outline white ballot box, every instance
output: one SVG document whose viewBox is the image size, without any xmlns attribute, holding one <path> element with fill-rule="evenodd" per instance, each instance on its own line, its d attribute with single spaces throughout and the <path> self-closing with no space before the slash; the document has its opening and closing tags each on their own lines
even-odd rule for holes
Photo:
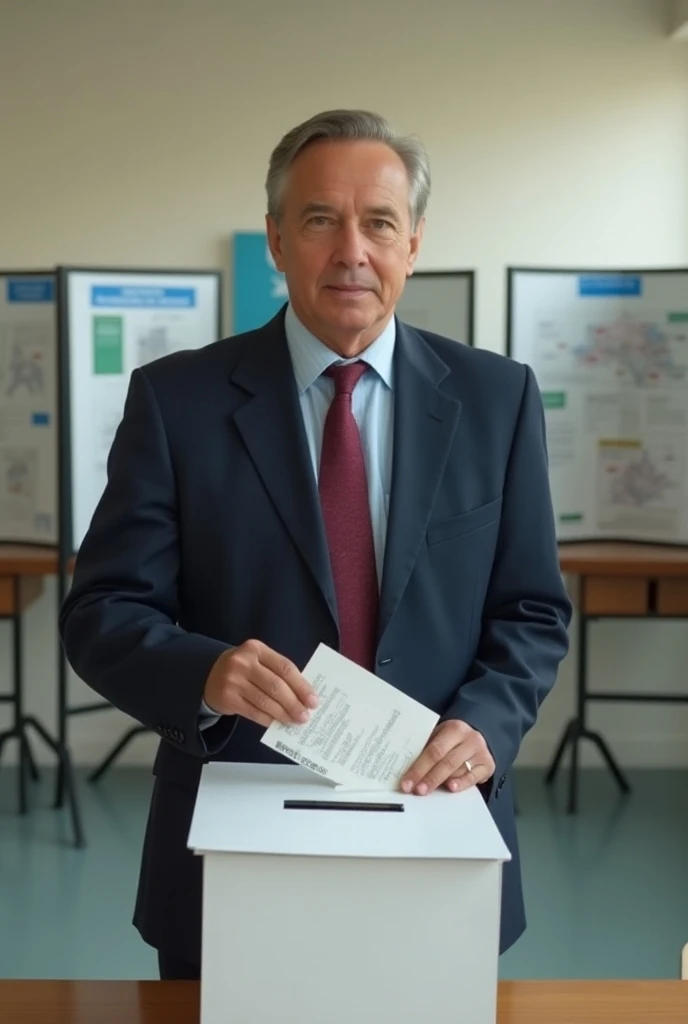
<svg viewBox="0 0 688 1024">
<path fill-rule="evenodd" d="M 442 790 L 424 798 L 395 792 L 343 790 L 322 781 L 301 766 L 212 763 L 204 766 L 188 846 L 204 859 L 201 1002 L 201 1024 L 420 1024 L 427 1021 L 485 1024 L 495 1023 L 502 863 L 511 857 L 477 789 L 455 794 Z"/>
</svg>

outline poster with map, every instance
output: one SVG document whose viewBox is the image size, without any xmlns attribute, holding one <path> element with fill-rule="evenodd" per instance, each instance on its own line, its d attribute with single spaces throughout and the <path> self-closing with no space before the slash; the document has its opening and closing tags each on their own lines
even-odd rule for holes
<svg viewBox="0 0 688 1024">
<path fill-rule="evenodd" d="M 221 338 L 221 273 L 217 271 L 127 270 L 58 268 L 58 313 L 62 356 L 59 377 L 64 440 L 60 455 L 60 482 L 66 521 L 61 527 L 67 549 L 77 551 L 106 483 L 108 457 L 123 411 L 133 369 L 176 352 L 203 347 Z"/>
<path fill-rule="evenodd" d="M 559 540 L 610 539 L 688 544 L 688 269 L 612 272 L 509 269 L 507 354 L 533 367 L 543 397 L 550 464 L 550 476 Z"/>
<path fill-rule="evenodd" d="M 57 510 L 57 439 L 56 418 L 57 396 L 57 339 L 55 305 L 55 278 L 53 271 L 12 272 L 3 270 L 0 274 L 0 541 L 55 545 L 58 535 Z"/>
</svg>

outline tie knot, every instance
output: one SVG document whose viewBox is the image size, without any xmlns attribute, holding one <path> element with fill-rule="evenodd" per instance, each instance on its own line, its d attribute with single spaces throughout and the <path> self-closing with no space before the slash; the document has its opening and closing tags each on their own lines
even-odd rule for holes
<svg viewBox="0 0 688 1024">
<path fill-rule="evenodd" d="M 335 397 L 342 395 L 352 395 L 353 391 L 361 377 L 365 374 L 369 367 L 365 362 L 359 360 L 354 363 L 332 365 L 324 373 L 333 379 L 335 384 Z"/>
</svg>

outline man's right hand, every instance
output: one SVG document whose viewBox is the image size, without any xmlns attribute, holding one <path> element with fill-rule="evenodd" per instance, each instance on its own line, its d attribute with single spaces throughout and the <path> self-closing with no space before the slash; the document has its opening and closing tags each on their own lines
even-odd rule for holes
<svg viewBox="0 0 688 1024">
<path fill-rule="evenodd" d="M 205 684 L 204 699 L 210 709 L 221 715 L 240 715 L 265 727 L 270 726 L 274 720 L 287 724 L 307 722 L 312 709 L 318 705 L 317 695 L 292 662 L 257 640 L 249 640 L 241 645 L 222 654 L 215 663 Z"/>
</svg>

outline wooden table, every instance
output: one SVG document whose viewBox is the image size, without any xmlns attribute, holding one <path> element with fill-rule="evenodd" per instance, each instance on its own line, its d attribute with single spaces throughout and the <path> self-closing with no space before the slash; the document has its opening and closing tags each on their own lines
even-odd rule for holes
<svg viewBox="0 0 688 1024">
<path fill-rule="evenodd" d="M 35 779 L 38 775 L 28 738 L 32 732 L 37 734 L 56 756 L 58 767 L 55 807 L 62 807 L 66 795 L 69 802 L 76 846 L 84 846 L 83 830 L 67 736 L 67 719 L 69 715 L 111 707 L 106 701 L 70 708 L 67 699 L 67 666 L 56 642 L 55 657 L 57 676 L 57 735 L 53 736 L 39 720 L 24 713 L 22 638 L 22 617 L 27 608 L 43 593 L 45 576 L 58 576 L 58 603 L 65 575 L 73 573 L 74 558 L 67 560 L 65 573 L 60 573 L 60 561 L 57 547 L 0 543 L 0 618 L 12 623 L 12 654 L 13 666 L 10 692 L 0 693 L 0 704 L 10 704 L 13 710 L 11 727 L 0 735 L 0 757 L 6 741 L 15 740 L 19 743 L 19 768 L 17 775 L 19 812 L 27 812 L 27 781 L 29 775 Z"/>
<path fill-rule="evenodd" d="M 566 725 L 546 777 L 550 784 L 554 780 L 566 749 L 571 746 L 571 763 L 569 777 L 568 810 L 573 813 L 577 810 L 579 742 L 583 739 L 590 740 L 597 746 L 623 792 L 630 792 L 630 786 L 602 736 L 587 727 L 587 707 L 591 701 L 688 704 L 688 694 L 663 693 L 658 689 L 641 692 L 598 690 L 591 693 L 588 688 L 588 643 L 590 622 L 602 619 L 688 619 L 688 548 L 644 544 L 597 542 L 559 545 L 561 571 L 576 577 L 578 585 L 575 597 L 579 614 L 577 654 L 577 707 L 575 716 Z"/>
<path fill-rule="evenodd" d="M 0 981 L 0 1020 L 9 1024 L 198 1024 L 199 985 L 194 982 L 134 982 Z M 672 981 L 529 982 L 501 982 L 499 988 L 498 1024 L 685 1024 L 688 1020 L 688 982 Z M 447 1021 L 461 1022 L 460 996 L 457 992 L 457 1007 L 446 1016 Z M 227 1024 L 252 1024 L 248 1021 L 234 1019 L 228 1006 Z M 363 1015 L 356 1024 L 372 1024 Z"/>
<path fill-rule="evenodd" d="M 54 752 L 58 749 L 56 743 L 37 719 L 25 715 L 23 698 L 22 615 L 42 595 L 44 587 L 44 576 L 57 574 L 58 561 L 56 549 L 10 544 L 0 546 L 0 619 L 10 621 L 12 628 L 12 691 L 0 693 L 0 703 L 10 704 L 12 708 L 12 726 L 0 734 L 0 756 L 6 741 L 15 740 L 19 743 L 18 798 L 20 814 L 27 811 L 27 775 L 37 778 L 37 771 L 28 740 L 28 729 L 37 731 Z"/>
<path fill-rule="evenodd" d="M 84 833 L 75 785 L 67 734 L 68 717 L 111 709 L 112 705 L 102 700 L 70 706 L 67 690 L 67 665 L 63 654 L 56 648 L 57 697 L 58 713 L 57 737 L 53 738 L 36 718 L 23 715 L 23 671 L 21 630 L 23 612 L 43 593 L 45 576 L 57 576 L 61 586 L 74 570 L 75 556 L 66 559 L 64 574 L 60 574 L 60 561 L 57 547 L 8 544 L 0 544 L 0 619 L 10 619 L 13 627 L 13 675 L 11 692 L 0 695 L 0 703 L 13 704 L 13 727 L 0 735 L 0 756 L 5 742 L 11 739 L 19 740 L 18 802 L 20 814 L 27 811 L 27 772 L 36 778 L 37 772 L 27 737 L 28 729 L 34 729 L 57 756 L 59 768 L 55 807 L 62 807 L 66 794 L 70 805 L 76 847 L 85 846 Z M 150 730 L 138 724 L 130 728 L 89 777 L 94 783 L 101 777 L 133 738 Z"/>
</svg>

